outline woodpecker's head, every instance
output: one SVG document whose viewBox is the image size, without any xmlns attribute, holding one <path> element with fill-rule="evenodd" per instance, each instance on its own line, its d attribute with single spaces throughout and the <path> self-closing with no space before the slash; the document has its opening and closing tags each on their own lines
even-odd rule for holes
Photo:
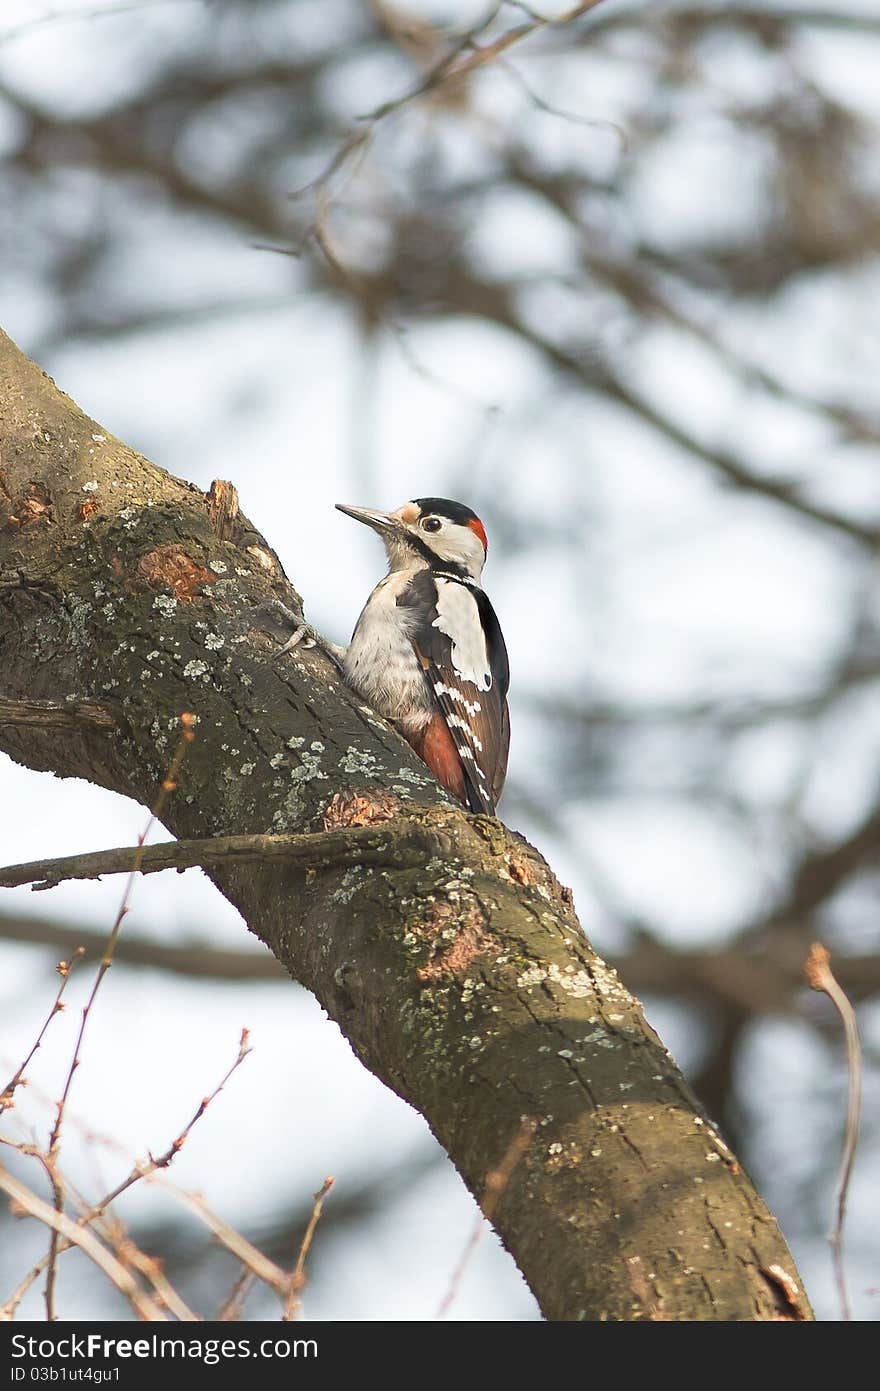
<svg viewBox="0 0 880 1391">
<path fill-rule="evenodd" d="M 379 533 L 385 545 L 391 570 L 409 568 L 417 559 L 436 569 L 453 569 L 478 580 L 486 559 L 487 541 L 483 525 L 474 512 L 463 504 L 446 499 L 431 497 L 417 499 L 404 504 L 392 513 L 337 504 L 338 510 L 368 525 Z"/>
</svg>

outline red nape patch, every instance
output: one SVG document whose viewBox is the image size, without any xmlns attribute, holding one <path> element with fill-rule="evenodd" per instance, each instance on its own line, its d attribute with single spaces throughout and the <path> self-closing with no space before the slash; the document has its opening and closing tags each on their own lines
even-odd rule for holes
<svg viewBox="0 0 880 1391">
<path fill-rule="evenodd" d="M 468 521 L 467 526 L 477 535 L 483 546 L 484 552 L 488 552 L 488 542 L 486 533 L 482 523 L 477 517 Z"/>
</svg>

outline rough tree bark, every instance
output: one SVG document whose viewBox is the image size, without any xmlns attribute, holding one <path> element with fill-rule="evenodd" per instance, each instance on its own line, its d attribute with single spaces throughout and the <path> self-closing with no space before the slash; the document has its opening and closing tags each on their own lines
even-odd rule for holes
<svg viewBox="0 0 880 1391">
<path fill-rule="evenodd" d="M 335 668 L 317 648 L 276 659 L 277 638 L 267 634 L 266 604 L 293 596 L 272 549 L 235 510 L 229 490 L 202 491 L 163 472 L 88 419 L 9 339 L 0 334 L 0 698 L 68 704 L 70 721 L 9 720 L 15 706 L 4 706 L 0 748 L 31 768 L 79 776 L 150 805 L 165 771 L 182 710 L 198 714 L 197 737 L 163 819 L 177 837 L 333 831 L 333 844 L 351 827 L 383 823 L 370 860 L 284 864 L 214 866 L 209 875 L 293 976 L 313 991 L 367 1068 L 421 1112 L 478 1199 L 526 1123 L 535 1130 L 495 1208 L 493 1222 L 550 1319 L 801 1319 L 813 1317 L 775 1221 L 704 1113 L 633 998 L 585 940 L 570 899 L 536 851 L 500 823 L 454 807 L 400 738 L 341 685 Z"/>
</svg>

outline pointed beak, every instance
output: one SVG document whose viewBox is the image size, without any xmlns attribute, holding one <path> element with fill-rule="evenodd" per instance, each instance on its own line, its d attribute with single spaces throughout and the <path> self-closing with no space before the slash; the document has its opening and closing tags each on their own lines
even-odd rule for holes
<svg viewBox="0 0 880 1391">
<path fill-rule="evenodd" d="M 355 507 L 336 503 L 337 510 L 367 525 L 381 534 L 394 530 L 399 524 L 396 518 L 390 515 L 374 509 Z"/>
</svg>

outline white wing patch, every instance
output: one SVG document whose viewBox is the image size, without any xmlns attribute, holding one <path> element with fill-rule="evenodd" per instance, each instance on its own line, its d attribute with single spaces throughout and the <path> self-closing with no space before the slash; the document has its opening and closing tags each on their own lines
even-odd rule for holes
<svg viewBox="0 0 880 1391">
<path fill-rule="evenodd" d="M 437 615 L 432 625 L 451 639 L 451 659 L 457 674 L 481 691 L 488 691 L 493 683 L 485 637 L 476 600 L 466 587 L 459 582 L 437 578 Z"/>
</svg>

